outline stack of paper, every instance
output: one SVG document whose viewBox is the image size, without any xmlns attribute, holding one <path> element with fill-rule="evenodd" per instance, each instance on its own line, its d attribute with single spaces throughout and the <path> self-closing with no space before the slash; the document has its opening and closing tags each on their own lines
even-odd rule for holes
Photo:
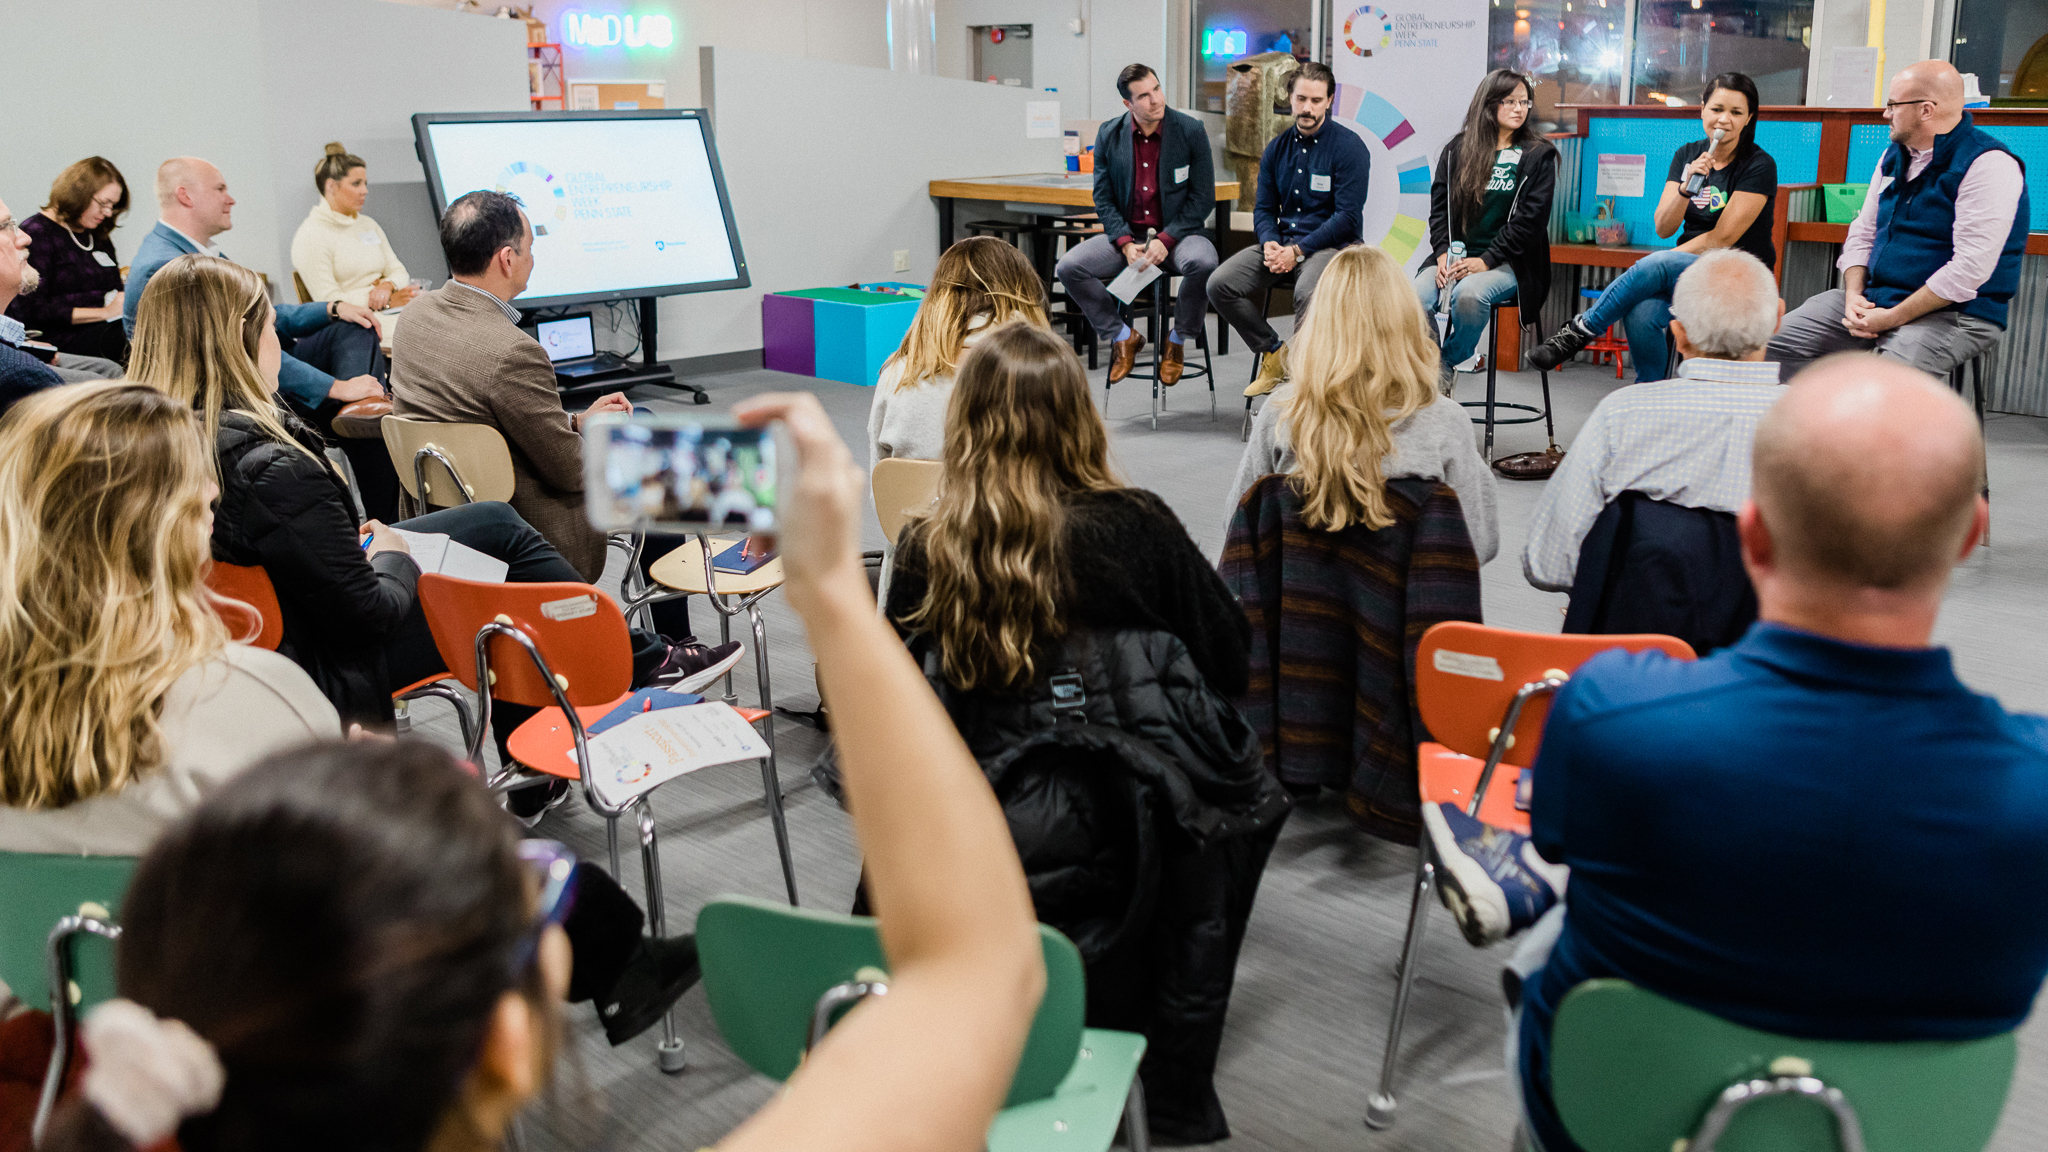
<svg viewBox="0 0 2048 1152">
<path fill-rule="evenodd" d="M 455 541 L 447 534 L 417 532 L 393 528 L 407 543 L 413 559 L 423 573 L 433 573 L 479 582 L 504 583 L 510 568 L 505 562 Z"/>
</svg>

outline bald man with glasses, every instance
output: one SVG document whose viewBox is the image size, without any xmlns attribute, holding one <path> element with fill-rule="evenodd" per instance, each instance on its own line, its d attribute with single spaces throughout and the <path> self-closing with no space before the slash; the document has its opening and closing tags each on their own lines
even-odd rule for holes
<svg viewBox="0 0 2048 1152">
<path fill-rule="evenodd" d="M 1769 348 L 1769 358 L 1781 363 L 1788 378 L 1817 358 L 1839 351 L 1872 350 L 1940 377 L 1995 345 L 2005 328 L 2009 303 L 2019 284 L 2031 213 L 2022 164 L 2001 142 L 1975 126 L 1965 107 L 1961 75 L 1947 61 L 1929 60 L 1907 67 L 1893 78 L 1884 110 L 1892 142 L 1877 165 L 1864 206 L 1850 226 L 1839 262 L 1844 287 L 1817 294 L 1788 315 Z"/>
</svg>

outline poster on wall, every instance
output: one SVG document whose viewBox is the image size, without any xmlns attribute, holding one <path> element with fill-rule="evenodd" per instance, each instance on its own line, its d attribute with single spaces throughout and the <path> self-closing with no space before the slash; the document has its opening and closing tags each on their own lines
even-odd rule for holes
<svg viewBox="0 0 2048 1152">
<path fill-rule="evenodd" d="M 1364 139 L 1372 153 L 1371 182 L 1363 211 L 1362 238 L 1379 245 L 1413 270 L 1427 254 L 1430 189 L 1434 169 L 1444 145 L 1459 131 L 1471 94 L 1486 71 L 1487 0 L 1392 0 L 1386 7 L 1340 3 L 1334 6 L 1332 69 L 1338 82 L 1331 116 Z"/>
</svg>

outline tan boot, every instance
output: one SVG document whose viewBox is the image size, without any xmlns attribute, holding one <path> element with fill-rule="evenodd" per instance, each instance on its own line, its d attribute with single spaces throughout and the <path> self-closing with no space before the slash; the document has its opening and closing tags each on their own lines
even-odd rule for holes
<svg viewBox="0 0 2048 1152">
<path fill-rule="evenodd" d="M 1131 372 L 1138 352 L 1145 342 L 1143 335 L 1133 327 L 1130 337 L 1123 340 L 1112 342 L 1112 363 L 1108 379 L 1109 383 L 1113 384 L 1122 380 Z"/>
<path fill-rule="evenodd" d="M 1170 340 L 1162 347 L 1157 366 L 1158 380 L 1162 385 L 1171 386 L 1177 383 L 1182 377 L 1184 369 L 1184 345 Z"/>
<path fill-rule="evenodd" d="M 1279 347 L 1263 356 L 1257 376 L 1242 394 L 1247 398 L 1261 396 L 1270 392 L 1287 378 L 1287 347 L 1284 342 Z"/>
</svg>

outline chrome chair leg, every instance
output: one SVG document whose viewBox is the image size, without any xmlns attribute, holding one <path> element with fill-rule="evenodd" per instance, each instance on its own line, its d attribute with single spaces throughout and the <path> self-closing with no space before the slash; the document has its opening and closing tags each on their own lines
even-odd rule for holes
<svg viewBox="0 0 2048 1152">
<path fill-rule="evenodd" d="M 615 879 L 621 876 L 621 859 L 616 816 L 607 816 L 607 838 L 610 873 Z"/>
<path fill-rule="evenodd" d="M 1142 1080 L 1134 1075 L 1125 1103 L 1124 1114 L 1124 1127 L 1126 1144 L 1131 1152 L 1151 1152 L 1149 1123 Z"/>
<path fill-rule="evenodd" d="M 1390 1019 L 1378 1088 L 1368 1099 L 1365 1123 L 1368 1128 L 1382 1130 L 1392 1126 L 1399 1105 L 1393 1089 L 1400 1041 L 1422 941 L 1425 934 L 1429 901 L 1433 893 L 1435 867 L 1430 857 L 1430 847 L 1424 831 L 1422 840 L 1407 934 L 1403 949 L 1396 995 Z"/>
<path fill-rule="evenodd" d="M 643 796 L 637 803 L 636 821 L 645 880 L 647 922 L 651 936 L 656 939 L 666 938 L 665 902 L 660 871 L 656 830 L 648 798 Z M 672 1006 L 662 1017 L 662 1038 L 657 1047 L 658 1066 L 663 1073 L 678 1074 L 686 1068 L 686 1055 L 684 1043 L 676 1034 L 674 1011 Z"/>
<path fill-rule="evenodd" d="M 769 810 L 789 899 L 792 906 L 799 905 L 792 850 L 787 828 L 780 785 L 776 748 L 774 711 L 765 637 L 765 623 L 757 607 L 749 607 L 748 614 L 754 642 L 761 709 L 768 714 L 762 722 L 770 754 L 761 760 L 765 801 Z"/>
</svg>

